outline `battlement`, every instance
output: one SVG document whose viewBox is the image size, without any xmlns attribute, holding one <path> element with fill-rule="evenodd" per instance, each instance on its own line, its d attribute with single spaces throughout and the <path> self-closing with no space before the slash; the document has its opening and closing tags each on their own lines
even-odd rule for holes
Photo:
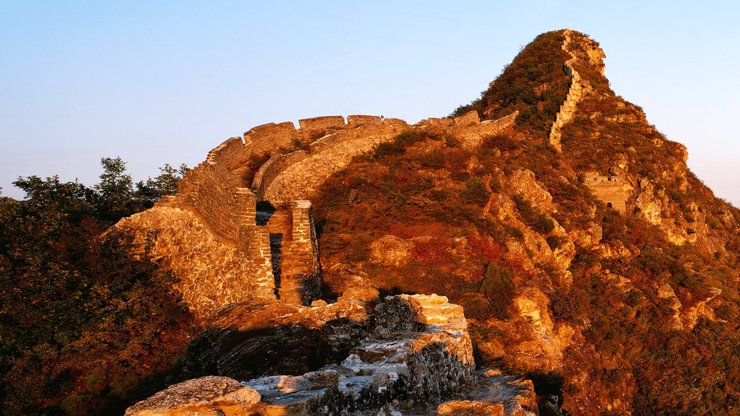
<svg viewBox="0 0 740 416">
<path fill-rule="evenodd" d="M 383 118 L 381 116 L 363 115 L 349 115 L 347 118 L 348 125 L 353 126 L 367 124 L 377 124 L 383 122 Z"/>
<path fill-rule="evenodd" d="M 269 123 L 256 126 L 244 133 L 243 138 L 231 137 L 209 152 L 207 162 L 222 164 L 247 186 L 251 184 L 260 166 L 262 161 L 278 154 L 287 153 L 299 146 L 306 146 L 327 134 L 337 131 L 356 128 L 371 125 L 385 124 L 395 126 L 400 124 L 407 125 L 404 121 L 396 119 L 384 119 L 380 116 L 360 115 L 347 116 L 347 124 L 343 115 L 308 118 L 299 120 L 300 129 L 296 129 L 293 122 Z"/>
<path fill-rule="evenodd" d="M 299 120 L 300 128 L 303 130 L 323 130 L 331 128 L 343 128 L 345 125 L 345 120 L 343 116 L 323 116 L 319 117 L 316 117 L 304 119 Z"/>
<path fill-rule="evenodd" d="M 140 214 L 153 234 L 139 239 L 144 247 L 151 247 L 152 257 L 169 259 L 163 264 L 182 280 L 178 288 L 197 316 L 204 317 L 222 305 L 254 298 L 298 304 L 307 304 L 318 296 L 321 278 L 318 246 L 310 200 L 329 176 L 349 165 L 355 156 L 372 152 L 379 144 L 390 142 L 401 133 L 408 130 L 445 128 L 467 147 L 477 146 L 484 137 L 512 124 L 516 113 L 498 120 L 481 122 L 476 112 L 452 119 L 430 119 L 411 127 L 403 120 L 364 115 L 339 116 L 319 117 L 299 120 L 299 130 L 290 122 L 264 124 L 251 129 L 242 136 L 229 138 L 209 152 L 206 160 L 185 175 L 175 196 L 163 198 L 153 209 Z"/>
</svg>

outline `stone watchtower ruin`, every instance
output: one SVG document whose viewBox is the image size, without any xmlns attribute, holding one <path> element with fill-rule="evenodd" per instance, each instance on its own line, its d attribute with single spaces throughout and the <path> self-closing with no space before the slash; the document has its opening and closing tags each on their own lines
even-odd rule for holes
<svg viewBox="0 0 740 416">
<path fill-rule="evenodd" d="M 230 247 L 242 263 L 241 279 L 224 279 L 220 285 L 233 295 L 221 302 L 229 303 L 250 298 L 271 299 L 293 304 L 308 304 L 319 296 L 321 281 L 318 246 L 310 201 L 304 200 L 271 203 L 266 201 L 258 202 L 255 194 L 248 187 L 243 187 L 241 181 L 223 165 L 210 159 L 192 169 L 183 180 L 176 195 L 167 197 L 156 204 L 155 209 L 173 208 L 192 212 L 216 238 L 219 245 Z M 246 290 L 229 291 L 231 285 L 242 285 Z M 183 297 L 188 300 L 189 293 L 183 293 Z"/>
</svg>

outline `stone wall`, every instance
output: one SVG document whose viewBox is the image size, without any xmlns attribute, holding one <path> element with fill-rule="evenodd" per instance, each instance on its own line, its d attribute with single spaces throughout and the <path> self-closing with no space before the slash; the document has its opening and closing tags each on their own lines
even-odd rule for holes
<svg viewBox="0 0 740 416">
<path fill-rule="evenodd" d="M 574 68 L 574 64 L 577 59 L 575 55 L 570 49 L 571 38 L 572 34 L 570 30 L 564 31 L 565 40 L 561 48 L 572 57 L 566 62 L 564 70 L 571 78 L 571 84 L 566 99 L 560 107 L 560 109 L 552 126 L 549 136 L 549 142 L 556 150 L 561 151 L 560 139 L 562 135 L 561 131 L 564 125 L 568 123 L 573 117 L 577 106 L 588 89 L 588 85 Z"/>
<path fill-rule="evenodd" d="M 273 201 L 287 201 L 301 199 L 310 199 L 324 180 L 350 163 L 353 157 L 372 151 L 378 144 L 392 140 L 398 134 L 408 128 L 407 123 L 393 119 L 388 119 L 379 124 L 366 124 L 351 128 L 343 129 L 310 144 L 310 151 L 306 154 L 297 155 L 290 160 L 280 164 L 278 168 L 272 169 L 269 175 L 265 174 L 260 187 L 255 189 L 256 193 L 266 200 Z"/>
<path fill-rule="evenodd" d="M 137 258 L 144 258 L 156 263 L 161 270 L 172 274 L 176 279 L 172 284 L 173 292 L 178 293 L 196 319 L 203 322 L 214 312 L 226 304 L 243 301 L 269 301 L 274 298 L 274 284 L 269 264 L 261 260 L 260 233 L 249 236 L 250 245 L 246 253 L 239 245 L 217 235 L 201 216 L 190 207 L 184 204 L 180 206 L 159 206 L 121 220 L 104 235 L 104 239 L 119 239 L 130 244 L 131 255 Z"/>
<path fill-rule="evenodd" d="M 344 116 L 322 116 L 321 117 L 317 117 L 299 120 L 300 128 L 303 130 L 325 130 L 331 128 L 343 128 L 345 125 Z"/>
<path fill-rule="evenodd" d="M 383 118 L 379 116 L 365 115 L 349 115 L 347 118 L 348 125 L 353 126 L 365 124 L 377 124 L 382 122 Z"/>
<path fill-rule="evenodd" d="M 267 231 L 270 244 L 270 251 L 267 255 L 271 260 L 272 269 L 275 283 L 276 295 L 280 301 L 298 305 L 308 304 L 319 297 L 321 282 L 321 270 L 319 262 L 319 256 L 318 243 L 313 221 L 312 207 L 310 201 L 293 201 L 275 204 L 275 210 L 267 213 L 259 213 L 268 219 L 264 227 L 257 227 Z"/>
<path fill-rule="evenodd" d="M 304 150 L 300 150 L 287 154 L 279 154 L 274 156 L 261 166 L 257 172 L 252 183 L 252 188 L 259 199 L 265 199 L 263 196 L 264 190 L 270 186 L 277 176 L 278 176 L 289 167 L 309 157 L 309 153 Z"/>
<path fill-rule="evenodd" d="M 242 138 L 232 137 L 209 152 L 206 161 L 192 169 L 181 182 L 177 195 L 165 198 L 135 221 L 126 222 L 129 231 L 147 237 L 137 239 L 142 246 L 151 247 L 147 254 L 163 260 L 164 267 L 181 279 L 178 288 L 197 316 L 204 318 L 224 304 L 258 298 L 305 305 L 317 297 L 321 279 L 318 250 L 309 199 L 329 176 L 347 166 L 355 156 L 373 151 L 378 144 L 391 141 L 400 133 L 407 130 L 445 127 L 467 147 L 478 146 L 483 137 L 497 132 L 513 123 L 516 113 L 497 120 L 480 122 L 476 114 L 470 113 L 454 119 L 430 119 L 412 127 L 402 120 L 364 115 L 349 115 L 347 125 L 343 116 L 318 117 L 300 120 L 300 130 L 290 122 L 264 124 L 250 129 Z M 267 223 L 261 224 L 257 217 L 257 201 L 270 201 L 277 209 Z M 214 252 L 228 260 L 223 261 L 213 258 Z M 168 222 L 162 218 L 168 215 L 178 220 Z M 172 230 L 162 231 L 163 224 L 169 224 Z M 244 185 L 248 179 L 251 183 L 251 190 Z M 304 148 L 291 152 L 297 145 Z M 208 268 L 207 262 L 218 266 Z"/>
<path fill-rule="evenodd" d="M 241 227 L 251 228 L 255 225 L 256 201 L 255 195 L 247 188 L 242 187 L 238 179 L 228 170 L 220 164 L 209 162 L 204 162 L 188 172 L 179 185 L 178 193 L 171 203 L 180 206 L 184 205 L 189 207 L 201 217 L 204 222 L 219 236 L 235 244 L 240 240 Z"/>
<path fill-rule="evenodd" d="M 281 283 L 279 289 L 279 297 L 281 301 L 296 304 L 310 304 L 312 300 L 319 298 L 321 283 L 321 270 L 319 260 L 319 251 L 318 242 L 313 220 L 312 206 L 309 200 L 300 200 L 292 202 L 291 213 L 291 230 L 290 239 L 285 246 L 282 254 L 281 277 Z"/>
<path fill-rule="evenodd" d="M 620 176 L 614 175 L 604 176 L 596 172 L 585 172 L 583 182 L 590 189 L 594 196 L 609 207 L 614 209 L 623 214 L 627 211 L 627 200 L 632 195 L 633 187 L 627 180 Z"/>
</svg>

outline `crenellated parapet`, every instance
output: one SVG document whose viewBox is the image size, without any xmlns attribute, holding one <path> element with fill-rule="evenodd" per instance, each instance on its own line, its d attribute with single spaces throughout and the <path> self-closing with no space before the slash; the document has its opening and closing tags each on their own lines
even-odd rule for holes
<svg viewBox="0 0 740 416">
<path fill-rule="evenodd" d="M 281 302 L 295 304 L 308 304 L 319 295 L 321 272 L 317 239 L 310 200 L 328 177 L 348 166 L 355 157 L 372 152 L 379 144 L 393 141 L 400 133 L 411 130 L 443 129 L 461 140 L 462 146 L 472 149 L 479 145 L 483 137 L 493 134 L 513 124 L 517 113 L 495 120 L 482 122 L 474 112 L 454 119 L 428 119 L 412 127 L 403 120 L 365 115 L 319 117 L 300 120 L 298 129 L 290 122 L 266 124 L 252 128 L 241 137 L 232 137 L 210 151 L 205 161 L 188 172 L 181 182 L 176 195 L 164 198 L 154 208 L 121 221 L 120 226 L 135 233 L 138 246 L 152 258 L 163 260 L 163 267 L 180 279 L 177 288 L 196 315 L 203 319 L 223 305 L 258 298 L 263 302 Z"/>
<path fill-rule="evenodd" d="M 253 183 L 254 192 L 263 199 L 271 201 L 288 201 L 300 199 L 310 199 L 329 176 L 347 166 L 355 156 L 372 152 L 379 144 L 391 141 L 400 133 L 410 128 L 405 122 L 395 119 L 385 119 L 379 123 L 353 124 L 325 136 L 311 143 L 307 150 L 295 152 L 269 161 L 259 180 Z"/>
</svg>

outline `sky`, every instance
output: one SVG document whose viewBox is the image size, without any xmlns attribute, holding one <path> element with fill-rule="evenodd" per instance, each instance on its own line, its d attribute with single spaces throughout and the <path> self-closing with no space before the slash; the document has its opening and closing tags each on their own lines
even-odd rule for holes
<svg viewBox="0 0 740 416">
<path fill-rule="evenodd" d="M 256 125 L 324 115 L 372 114 L 400 118 L 412 123 L 431 116 L 445 116 L 458 106 L 474 99 L 536 34 L 566 27 L 589 34 L 606 51 L 606 73 L 616 93 L 645 109 L 649 121 L 670 139 L 688 146 L 690 169 L 721 197 L 740 207 L 740 143 L 737 123 L 740 113 L 740 2 L 732 1 L 444 1 L 135 1 L 68 1 L 0 0 L 0 185 L 3 195 L 19 198 L 24 195 L 10 184 L 19 176 L 58 176 L 92 185 L 101 173 L 100 157 L 122 157 L 135 181 L 156 175 L 164 163 L 194 165 L 204 160 L 208 150 Z"/>
</svg>

